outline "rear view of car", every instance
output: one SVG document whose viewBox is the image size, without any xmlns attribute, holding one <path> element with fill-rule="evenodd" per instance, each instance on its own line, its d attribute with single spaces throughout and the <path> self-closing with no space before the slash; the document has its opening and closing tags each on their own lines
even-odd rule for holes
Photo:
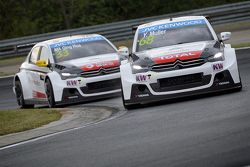
<svg viewBox="0 0 250 167">
<path fill-rule="evenodd" d="M 122 88 L 123 96 L 123 101 L 125 108 L 129 108 L 137 104 L 191 95 L 230 89 L 241 89 L 242 86 L 239 74 L 235 51 L 230 44 L 224 44 L 224 41 L 230 38 L 231 32 L 222 32 L 220 38 L 218 38 L 209 22 L 205 17 L 199 16 L 174 18 L 153 22 L 139 26 L 135 34 L 132 53 L 129 59 L 122 62 L 120 67 L 121 71 Z"/>
<path fill-rule="evenodd" d="M 104 37 L 100 35 L 95 34 L 93 35 L 83 35 L 60 38 L 50 40 L 38 43 L 32 49 L 24 63 L 21 65 L 20 70 L 14 77 L 14 92 L 16 93 L 18 104 L 22 107 L 32 107 L 36 104 L 47 104 L 52 107 L 58 104 L 65 104 L 95 99 L 100 97 L 107 96 L 120 92 L 120 73 L 119 67 L 120 63 L 119 59 L 118 51 L 114 45 Z"/>
</svg>

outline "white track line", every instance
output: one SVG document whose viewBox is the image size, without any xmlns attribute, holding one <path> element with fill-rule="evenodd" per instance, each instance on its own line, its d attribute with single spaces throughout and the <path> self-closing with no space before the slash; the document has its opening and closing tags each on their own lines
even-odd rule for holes
<svg viewBox="0 0 250 167">
<path fill-rule="evenodd" d="M 0 151 L 4 150 L 18 146 L 26 144 L 40 140 L 48 138 L 54 136 L 65 133 L 80 129 L 90 126 L 98 125 L 98 124 L 108 121 L 112 120 L 121 116 L 127 113 L 126 109 L 121 111 L 117 111 L 119 112 L 117 113 L 113 116 L 107 119 L 106 119 L 99 121 L 91 123 L 89 123 L 85 125 L 78 127 L 77 127 L 70 129 L 65 130 L 58 132 L 53 133 L 46 135 L 35 138 L 28 140 L 6 146 L 0 148 Z"/>
</svg>

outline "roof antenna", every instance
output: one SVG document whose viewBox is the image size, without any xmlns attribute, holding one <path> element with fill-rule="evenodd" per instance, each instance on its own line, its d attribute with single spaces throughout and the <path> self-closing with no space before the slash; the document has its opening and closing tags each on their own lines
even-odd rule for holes
<svg viewBox="0 0 250 167">
<path fill-rule="evenodd" d="M 174 18 L 170 17 L 170 21 L 173 21 L 173 19 Z"/>
</svg>

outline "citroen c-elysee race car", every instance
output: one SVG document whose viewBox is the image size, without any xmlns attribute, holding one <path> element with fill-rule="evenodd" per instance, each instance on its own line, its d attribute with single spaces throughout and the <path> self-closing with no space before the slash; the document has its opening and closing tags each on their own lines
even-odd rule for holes
<svg viewBox="0 0 250 167">
<path fill-rule="evenodd" d="M 25 108 L 30 107 L 34 107 L 34 104 L 49 104 L 49 107 L 53 107 L 58 104 L 73 103 L 96 98 L 101 96 L 113 94 L 120 91 L 120 73 L 119 67 L 120 63 L 118 51 L 114 45 L 104 37 L 100 35 L 94 34 L 92 35 L 83 35 L 66 37 L 54 39 L 38 43 L 32 49 L 28 55 L 24 63 L 21 65 L 20 70 L 14 77 L 14 89 L 19 106 Z"/>
<path fill-rule="evenodd" d="M 120 66 L 122 85 L 122 92 L 124 107 L 127 108 L 134 107 L 135 104 L 145 103 L 165 99 L 169 99 L 198 94 L 218 91 L 230 89 L 236 89 L 241 90 L 242 86 L 238 70 L 235 49 L 229 44 L 224 44 L 224 41 L 230 38 L 231 32 L 222 32 L 219 38 L 206 18 L 202 16 L 190 16 L 186 17 L 172 18 L 153 22 L 139 26 L 136 31 L 133 43 L 132 53 L 128 60 L 122 61 Z"/>
</svg>

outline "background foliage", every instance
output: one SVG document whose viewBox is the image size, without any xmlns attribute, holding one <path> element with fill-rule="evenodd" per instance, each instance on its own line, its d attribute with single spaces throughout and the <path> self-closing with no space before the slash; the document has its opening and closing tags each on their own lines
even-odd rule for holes
<svg viewBox="0 0 250 167">
<path fill-rule="evenodd" d="M 5 39 L 36 34 L 50 32 L 67 29 L 99 24 L 131 19 L 177 12 L 181 11 L 201 8 L 235 2 L 244 1 L 242 0 L 0 0 L 0 40 Z"/>
</svg>

